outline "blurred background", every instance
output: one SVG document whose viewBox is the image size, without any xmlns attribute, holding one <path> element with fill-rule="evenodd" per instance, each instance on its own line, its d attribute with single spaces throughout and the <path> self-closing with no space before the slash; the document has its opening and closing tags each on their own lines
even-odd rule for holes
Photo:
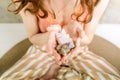
<svg viewBox="0 0 120 80">
<path fill-rule="evenodd" d="M 120 0 L 110 0 L 110 2 L 108 6 L 106 11 L 105 12 L 105 13 L 102 18 L 100 22 L 101 23 L 120 23 L 120 14 L 119 16 L 120 12 Z M 0 0 L 0 23 L 21 23 L 22 21 L 19 15 L 15 15 L 11 13 L 8 12 L 6 8 L 10 2 L 10 0 Z"/>
</svg>

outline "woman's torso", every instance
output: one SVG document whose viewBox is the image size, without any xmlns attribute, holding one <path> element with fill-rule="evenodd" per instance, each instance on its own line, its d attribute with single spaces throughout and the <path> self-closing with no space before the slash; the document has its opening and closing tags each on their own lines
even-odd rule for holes
<svg viewBox="0 0 120 80">
<path fill-rule="evenodd" d="M 41 32 L 46 32 L 47 31 L 47 27 L 50 27 L 48 26 L 57 24 L 61 25 L 63 28 L 63 26 L 68 24 L 69 22 L 73 20 L 71 16 L 77 9 L 78 6 L 80 5 L 76 4 L 80 2 L 75 2 L 80 0 L 68 0 L 70 1 L 66 0 L 52 0 L 52 2 L 49 2 L 46 0 L 45 5 L 48 10 L 49 10 L 48 15 L 48 17 L 46 18 L 41 18 L 37 16 L 38 18 L 38 25 L 40 29 Z M 54 16 L 52 15 L 50 10 L 52 9 L 53 10 L 56 16 L 56 18 L 52 17 Z M 38 14 L 41 14 L 41 10 L 40 11 L 39 9 Z"/>
</svg>

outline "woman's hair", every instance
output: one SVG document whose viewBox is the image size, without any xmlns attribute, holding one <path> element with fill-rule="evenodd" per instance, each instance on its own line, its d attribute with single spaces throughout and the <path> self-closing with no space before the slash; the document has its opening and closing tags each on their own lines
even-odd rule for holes
<svg viewBox="0 0 120 80">
<path fill-rule="evenodd" d="M 42 11 L 43 15 L 38 15 L 42 18 L 44 18 L 48 17 L 48 12 L 44 7 L 43 1 L 45 0 L 12 0 L 12 1 L 8 6 L 8 10 L 9 12 L 13 12 L 13 13 L 17 14 L 29 3 L 33 4 L 32 5 L 32 8 L 27 7 L 25 10 L 26 11 L 28 11 L 32 13 L 33 14 L 37 14 L 39 9 Z M 82 9 L 79 9 L 83 11 L 79 11 L 79 15 L 78 13 L 74 13 L 70 16 L 75 15 L 76 16 L 76 20 L 84 23 L 89 23 L 87 22 L 91 21 L 93 14 L 94 9 L 96 5 L 97 5 L 100 0 L 80 0 L 80 3 L 79 0 L 76 1 L 79 2 L 80 6 L 81 4 L 80 8 Z M 19 3 L 19 6 L 14 10 L 9 9 L 10 5 L 11 6 L 16 4 Z M 87 15 L 85 19 L 84 20 L 80 20 L 80 17 L 86 13 L 87 11 Z"/>
</svg>

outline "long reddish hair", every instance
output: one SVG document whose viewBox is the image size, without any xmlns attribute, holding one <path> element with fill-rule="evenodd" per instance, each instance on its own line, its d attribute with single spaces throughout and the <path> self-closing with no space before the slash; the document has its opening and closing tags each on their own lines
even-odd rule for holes
<svg viewBox="0 0 120 80">
<path fill-rule="evenodd" d="M 43 1 L 45 0 L 11 0 L 12 2 L 8 5 L 8 11 L 10 12 L 14 12 L 12 13 L 17 14 L 29 3 L 33 4 L 32 5 L 32 8 L 29 8 L 29 7 L 24 10 L 27 11 L 28 11 L 32 13 L 33 14 L 37 14 L 39 9 L 45 14 L 43 15 L 38 15 L 42 18 L 44 18 L 48 17 L 48 11 L 44 8 Z M 89 23 L 87 22 L 91 21 L 93 14 L 94 9 L 96 5 L 97 5 L 100 0 L 81 0 L 80 1 L 79 5 L 80 3 L 82 10 L 81 8 L 82 12 L 81 10 L 79 14 L 77 14 L 76 20 L 84 23 Z M 15 3 L 19 3 L 19 6 L 15 9 L 13 10 L 9 9 L 9 7 L 13 5 L 13 4 L 17 4 Z M 87 15 L 86 19 L 82 20 L 78 19 L 83 15 L 84 15 L 87 10 L 88 15 Z M 73 13 L 74 15 L 77 13 Z M 76 0 L 78 1 L 80 0 L 78 0 Z"/>
</svg>

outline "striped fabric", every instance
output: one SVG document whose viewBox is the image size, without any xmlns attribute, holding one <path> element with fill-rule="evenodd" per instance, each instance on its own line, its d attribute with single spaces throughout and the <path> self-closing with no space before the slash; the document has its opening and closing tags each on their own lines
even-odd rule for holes
<svg viewBox="0 0 120 80">
<path fill-rule="evenodd" d="M 48 54 L 44 52 L 42 52 L 37 48 L 35 47 L 37 46 L 31 46 L 27 52 L 26 55 L 25 55 L 11 68 L 4 74 L 3 75 L 0 80 L 35 80 L 37 78 L 44 76 L 45 74 L 49 69 L 49 67 L 55 63 L 55 57 Z"/>
<path fill-rule="evenodd" d="M 69 56 L 69 60 L 66 64 L 68 65 L 62 65 L 60 69 L 58 71 L 57 79 L 54 80 L 120 80 L 120 75 L 117 69 L 109 63 L 104 59 L 103 58 L 98 56 L 91 52 L 86 48 L 83 47 L 79 52 L 75 54 L 70 57 Z M 46 53 L 45 50 L 43 51 L 39 49 L 35 46 L 31 46 L 27 52 L 17 63 L 1 76 L 0 80 L 39 80 L 36 78 L 40 78 L 46 74 L 50 68 L 50 67 L 56 63 L 55 61 L 55 57 Z"/>
<path fill-rule="evenodd" d="M 77 71 L 82 74 L 82 76 L 80 80 L 120 80 L 120 74 L 118 70 L 113 66 L 109 63 L 103 58 L 99 56 L 98 56 L 91 52 L 86 49 L 81 50 L 78 54 L 77 52 L 76 54 L 71 56 L 69 59 L 69 60 L 68 64 Z"/>
</svg>

